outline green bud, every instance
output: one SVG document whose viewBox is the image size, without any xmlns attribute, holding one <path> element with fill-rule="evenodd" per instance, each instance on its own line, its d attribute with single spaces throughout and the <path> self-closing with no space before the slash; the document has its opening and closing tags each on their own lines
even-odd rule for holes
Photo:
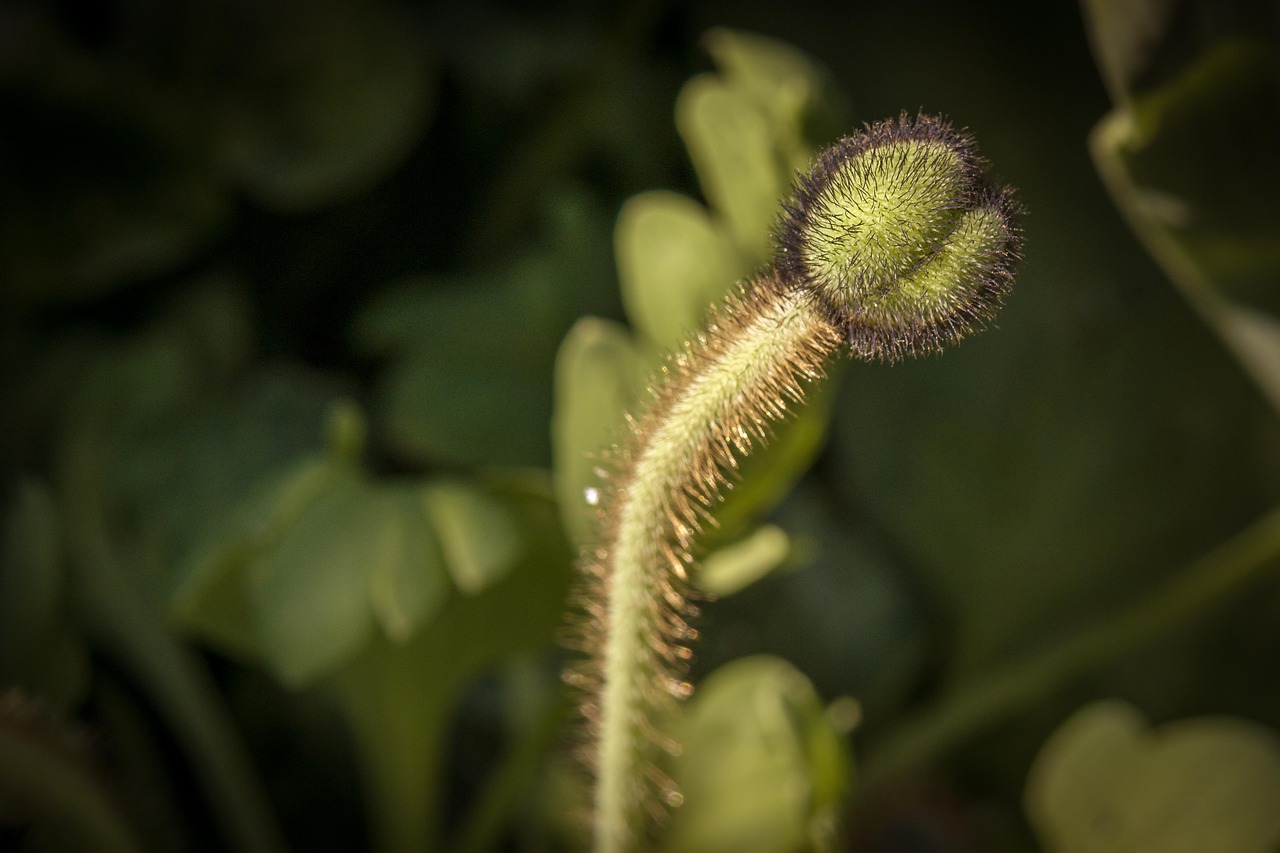
<svg viewBox="0 0 1280 853">
<path fill-rule="evenodd" d="M 844 332 L 853 351 L 865 357 L 890 359 L 938 350 L 992 317 L 1010 286 L 1021 243 L 1011 191 L 987 185 L 973 141 L 940 119 L 924 116 L 911 120 L 905 116 L 882 122 L 844 139 L 820 155 L 811 171 L 799 179 L 794 195 L 786 205 L 778 233 L 778 269 L 784 280 L 814 294 L 830 321 Z"/>
</svg>

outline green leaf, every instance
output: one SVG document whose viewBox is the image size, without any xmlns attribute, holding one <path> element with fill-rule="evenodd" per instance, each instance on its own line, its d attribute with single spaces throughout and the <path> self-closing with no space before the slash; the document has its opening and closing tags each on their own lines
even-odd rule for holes
<svg viewBox="0 0 1280 853">
<path fill-rule="evenodd" d="M 435 617 L 444 605 L 449 592 L 447 565 L 456 580 L 459 571 L 456 562 L 450 560 L 453 544 L 437 521 L 438 540 L 423 518 L 420 491 L 401 485 L 384 489 L 380 496 L 388 532 L 387 558 L 370 563 L 370 594 L 373 613 L 385 636 L 394 643 L 404 643 Z M 486 551 L 472 557 L 480 566 L 475 572 L 487 570 L 492 574 L 503 571 L 496 545 L 489 544 Z M 507 539 L 501 546 L 514 551 L 520 544 L 515 534 L 504 528 L 501 519 L 495 519 L 491 529 L 495 536 Z"/>
<path fill-rule="evenodd" d="M 1272 200 L 1280 193 L 1280 175 L 1271 165 L 1280 142 L 1280 80 L 1274 72 L 1274 44 L 1243 36 L 1208 45 L 1197 59 L 1160 87 L 1131 98 L 1128 108 L 1119 108 L 1099 124 L 1090 140 L 1094 160 L 1114 200 L 1157 261 L 1210 326 L 1221 336 L 1275 406 L 1280 409 L 1280 373 L 1273 356 L 1280 343 L 1274 328 L 1280 305 L 1275 283 L 1280 280 L 1280 250 L 1274 236 L 1280 232 L 1280 216 Z M 1205 127 L 1223 127 L 1223 133 L 1205 133 Z"/>
<path fill-rule="evenodd" d="M 355 655 L 370 638 L 374 624 L 370 603 L 370 575 L 391 570 L 384 564 L 403 558 L 397 547 L 399 538 L 380 501 L 374 500 L 354 478 L 346 478 L 318 497 L 284 534 L 278 544 L 248 566 L 248 588 L 264 660 L 284 683 L 301 688 Z"/>
<path fill-rule="evenodd" d="M 1280 737 L 1266 727 L 1234 717 L 1203 717 L 1173 722 L 1152 730 L 1136 709 L 1115 701 L 1088 705 L 1063 724 L 1044 746 L 1029 775 L 1025 797 L 1027 813 L 1046 847 L 1061 853 L 1106 853 L 1110 851 L 1157 850 L 1172 853 L 1212 850 L 1269 851 L 1280 845 Z"/>
<path fill-rule="evenodd" d="M 566 335 L 557 357 L 555 372 L 555 408 L 552 426 L 555 457 L 555 488 L 563 522 L 573 541 L 581 543 L 589 533 L 594 516 L 593 505 L 599 499 L 604 449 L 624 438 L 623 413 L 635 408 L 644 380 L 644 360 L 625 328 L 613 322 L 596 318 L 582 318 Z"/>
<path fill-rule="evenodd" d="M 194 549 L 190 561 L 180 573 L 180 581 L 169 601 L 174 620 L 185 630 L 223 649 L 253 660 L 262 658 L 252 601 L 244 578 L 249 565 L 276 545 L 316 499 L 350 474 L 328 459 L 308 457 L 276 476 L 267 476 L 248 491 L 228 515 L 226 523 L 210 530 Z"/>
<path fill-rule="evenodd" d="M 548 200 L 543 248 L 456 280 L 423 275 L 381 294 L 360 312 L 351 331 L 356 347 L 366 355 L 387 361 L 373 412 L 394 452 L 412 461 L 461 465 L 548 465 L 550 455 L 549 424 L 552 413 L 552 379 L 557 345 L 582 311 L 597 309 L 613 313 L 616 297 L 601 298 L 608 284 L 608 239 L 603 218 L 587 198 L 569 192 Z"/>
<path fill-rule="evenodd" d="M 785 531 L 774 525 L 763 525 L 739 541 L 724 546 L 710 553 L 701 563 L 694 580 L 699 589 L 718 597 L 727 596 L 755 582 L 784 563 L 790 553 L 791 543 Z"/>
<path fill-rule="evenodd" d="M 444 750 L 451 713 L 464 686 L 483 669 L 513 655 L 540 654 L 550 650 L 555 632 L 561 627 L 570 578 L 571 553 L 560 531 L 548 481 L 507 477 L 486 484 L 486 493 L 508 513 L 524 546 L 514 568 L 475 595 L 453 596 L 437 618 L 403 644 L 394 645 L 376 637 L 347 665 L 334 672 L 325 684 L 338 698 L 354 732 L 360 752 L 377 849 L 391 851 L 438 849 L 443 840 L 437 835 Z"/>
<path fill-rule="evenodd" d="M 458 588 L 467 595 L 477 594 L 499 580 L 514 568 L 521 555 L 523 545 L 518 529 L 504 506 L 475 486 L 455 481 L 428 485 L 423 493 L 426 513 L 438 538 L 447 568 Z"/>
<path fill-rule="evenodd" d="M 780 658 L 764 656 L 740 659 L 715 671 L 701 683 L 678 728 L 682 752 L 672 762 L 672 775 L 684 804 L 674 812 L 661 849 L 668 851 L 761 851 L 832 850 L 841 802 L 850 783 L 852 768 L 848 747 L 830 720 L 807 677 Z"/>
<path fill-rule="evenodd" d="M 615 227 L 614 244 L 623 301 L 632 323 L 651 341 L 667 351 L 676 348 L 698 329 L 710 305 L 720 301 L 731 286 L 751 267 L 740 255 L 720 227 L 700 204 L 675 193 L 656 191 L 634 196 L 623 205 Z"/>
<path fill-rule="evenodd" d="M 824 142 L 844 131 L 847 124 L 841 114 L 845 111 L 840 94 L 825 71 L 809 57 L 788 43 L 754 34 L 717 27 L 706 34 L 702 42 L 726 81 L 749 97 L 768 116 L 775 131 L 775 143 L 781 163 L 792 171 L 806 168 L 813 153 L 811 141 Z"/>
<path fill-rule="evenodd" d="M 737 247 L 750 264 L 762 263 L 769 255 L 769 238 L 780 200 L 790 187 L 791 175 L 779 160 L 775 145 L 776 133 L 767 116 L 751 99 L 716 75 L 706 74 L 692 79 L 681 89 L 676 106 L 677 127 L 687 147 L 709 205 L 724 222 Z"/>
<path fill-rule="evenodd" d="M 309 6 L 307 15 L 299 16 L 276 4 L 185 6 L 178 13 L 156 17 L 152 37 L 181 47 L 187 57 L 175 79 L 164 81 L 200 107 L 190 120 L 204 132 L 210 158 L 228 182 L 268 207 L 293 213 L 356 197 L 393 172 L 421 137 L 433 108 L 437 76 L 427 37 L 412 16 L 396 4 L 322 0 Z M 228 66 L 215 46 L 234 36 L 238 61 Z"/>
</svg>

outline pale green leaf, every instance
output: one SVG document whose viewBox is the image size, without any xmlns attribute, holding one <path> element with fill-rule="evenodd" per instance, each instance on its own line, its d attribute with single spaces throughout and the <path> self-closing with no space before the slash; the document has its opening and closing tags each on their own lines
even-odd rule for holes
<svg viewBox="0 0 1280 853">
<path fill-rule="evenodd" d="M 556 401 L 552 428 L 555 459 L 555 487 L 563 521 L 572 539 L 581 542 L 588 532 L 594 515 L 592 507 L 599 500 L 604 449 L 623 438 L 624 412 L 635 409 L 644 380 L 644 361 L 626 329 L 618 324 L 596 318 L 584 318 L 575 325 L 564 339 L 557 357 L 555 384 Z"/>
<path fill-rule="evenodd" d="M 634 196 L 623 205 L 616 224 L 614 240 L 622 297 L 630 320 L 648 339 L 664 349 L 675 349 L 697 329 L 711 304 L 718 302 L 735 281 L 751 268 L 737 252 L 729 238 L 701 205 L 676 193 L 657 191 Z"/>
<path fill-rule="evenodd" d="M 742 539 L 713 551 L 702 562 L 695 577 L 695 583 L 702 590 L 716 596 L 729 595 L 755 582 L 783 564 L 790 554 L 791 544 L 787 533 L 775 525 L 764 525 Z"/>
<path fill-rule="evenodd" d="M 499 580 L 513 568 L 520 557 L 524 546 L 518 529 L 509 513 L 502 504 L 477 487 L 460 481 L 429 484 L 421 494 L 428 520 L 435 532 L 448 570 L 458 588 L 468 595 L 476 594 Z"/>
<path fill-rule="evenodd" d="M 1121 702 L 1099 702 L 1082 709 L 1063 725 L 1044 746 L 1031 771 L 1025 796 L 1028 815 L 1048 850 L 1058 853 L 1119 853 L 1136 850 L 1175 853 L 1221 850 L 1236 853 L 1269 853 L 1280 845 L 1280 739 L 1274 731 L 1246 720 L 1227 717 L 1203 717 L 1173 722 L 1152 730 L 1137 711 Z"/>
<path fill-rule="evenodd" d="M 762 262 L 769 256 L 770 233 L 777 216 L 779 202 L 790 186 L 791 175 L 778 158 L 776 142 L 777 131 L 770 124 L 767 116 L 750 97 L 736 90 L 716 75 L 706 74 L 690 80 L 679 93 L 676 108 L 677 127 L 686 145 L 711 208 L 725 223 L 738 249 L 752 266 Z"/>
<path fill-rule="evenodd" d="M 373 613 L 389 640 L 399 643 L 406 642 L 423 625 L 432 619 L 444 604 L 449 592 L 448 577 L 433 530 L 423 517 L 419 496 L 416 490 L 402 486 L 387 490 L 380 498 L 386 515 L 387 534 L 395 542 L 388 542 L 389 559 L 373 562 L 370 567 L 370 594 Z"/>
<path fill-rule="evenodd" d="M 667 851 L 757 853 L 832 849 L 841 800 L 849 784 L 852 771 L 848 747 L 833 726 L 809 680 L 787 662 L 773 656 L 743 658 L 714 671 L 700 685 L 677 730 L 684 750 L 672 763 L 672 774 L 685 807 L 675 810 L 662 847 Z"/>
<path fill-rule="evenodd" d="M 385 503 L 352 476 L 317 498 L 285 533 L 277 545 L 250 565 L 248 582 L 264 660 L 285 683 L 300 688 L 354 655 L 367 641 L 374 627 L 369 578 L 387 570 L 386 563 L 402 559 L 395 517 L 387 514 Z"/>
</svg>

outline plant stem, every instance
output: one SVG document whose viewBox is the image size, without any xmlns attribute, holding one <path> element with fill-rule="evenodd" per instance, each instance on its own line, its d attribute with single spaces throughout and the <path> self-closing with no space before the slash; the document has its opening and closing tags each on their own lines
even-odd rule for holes
<svg viewBox="0 0 1280 853">
<path fill-rule="evenodd" d="M 707 334 L 668 365 L 669 384 L 659 390 L 651 408 L 635 429 L 635 441 L 620 482 L 611 492 L 612 505 L 606 507 L 602 553 L 608 554 L 598 572 L 606 598 L 596 623 L 604 634 L 599 660 L 601 687 L 595 719 L 598 741 L 594 825 L 597 851 L 613 853 L 631 849 L 639 842 L 646 807 L 655 808 L 654 787 L 662 801 L 675 802 L 679 795 L 657 775 L 646 753 L 655 739 L 655 719 L 673 696 L 685 696 L 690 688 L 678 676 L 687 651 L 680 643 L 695 636 L 683 619 L 687 609 L 680 595 L 693 538 L 708 507 L 717 502 L 725 473 L 754 441 L 765 440 L 770 422 L 784 416 L 788 403 L 801 400 L 803 382 L 815 379 L 840 337 L 803 292 L 784 290 L 771 278 L 756 283 L 709 324 Z"/>
<path fill-rule="evenodd" d="M 860 777 L 860 788 L 865 792 L 924 763 L 987 728 L 1044 699 L 1074 679 L 1131 652 L 1207 614 L 1214 607 L 1259 581 L 1280 565 L 1280 507 L 1195 562 L 1133 606 L 1033 656 L 971 680 L 940 702 L 903 722 L 870 749 Z"/>
</svg>

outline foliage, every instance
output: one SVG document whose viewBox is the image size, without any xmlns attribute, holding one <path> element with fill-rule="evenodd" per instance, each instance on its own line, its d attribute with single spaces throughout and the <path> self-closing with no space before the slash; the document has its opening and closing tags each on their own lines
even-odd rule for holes
<svg viewBox="0 0 1280 853">
<path fill-rule="evenodd" d="M 0 848 L 105 850 L 574 849 L 585 799 L 566 756 L 557 646 L 594 471 L 657 364 L 726 289 L 765 260 L 778 199 L 816 148 L 858 123 L 921 106 L 969 127 L 1027 210 L 1027 260 L 998 328 L 934 362 L 848 367 L 743 472 L 708 544 L 695 692 L 679 723 L 686 749 L 662 768 L 684 791 L 665 840 L 670 849 L 882 849 L 927 832 L 944 849 L 1113 849 L 1085 835 L 1099 813 L 1120 817 L 1119 839 L 1166 831 L 1142 815 L 1227 791 L 1213 809 L 1181 811 L 1185 832 L 1273 845 L 1274 813 L 1235 790 L 1273 787 L 1280 697 L 1274 678 L 1280 490 L 1276 222 L 1280 113 L 1275 16 L 1256 3 L 1093 3 L 1028 11 L 1005 3 L 946 6 L 925 17 L 889 4 L 835 14 L 819 3 L 768 12 L 632 3 L 613 16 L 560 6 L 538 19 L 485 3 L 446 8 L 325 0 L 303 16 L 282 4 L 180 4 L 119 0 L 92 12 L 62 3 L 0 9 L 0 406 L 0 464 L 8 473 L 0 517 Z"/>
</svg>

